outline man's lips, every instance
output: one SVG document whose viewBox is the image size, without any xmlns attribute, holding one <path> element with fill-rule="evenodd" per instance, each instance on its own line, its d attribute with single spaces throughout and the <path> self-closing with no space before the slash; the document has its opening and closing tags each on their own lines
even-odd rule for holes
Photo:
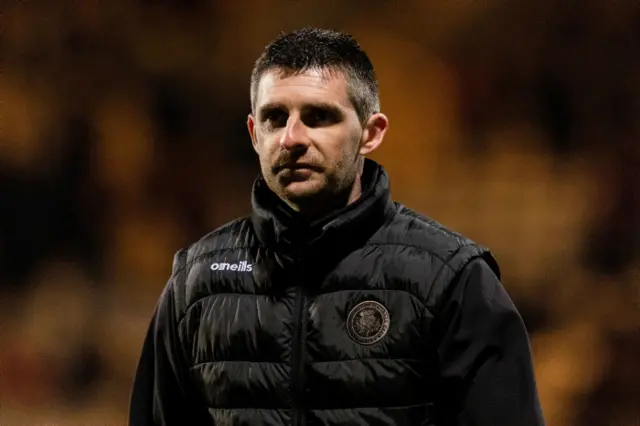
<svg viewBox="0 0 640 426">
<path fill-rule="evenodd" d="M 275 169 L 276 173 L 281 171 L 284 170 L 309 170 L 316 171 L 320 168 L 316 166 L 311 164 L 305 163 L 289 163 L 291 164 L 280 165 L 282 166 L 277 166 Z"/>
</svg>

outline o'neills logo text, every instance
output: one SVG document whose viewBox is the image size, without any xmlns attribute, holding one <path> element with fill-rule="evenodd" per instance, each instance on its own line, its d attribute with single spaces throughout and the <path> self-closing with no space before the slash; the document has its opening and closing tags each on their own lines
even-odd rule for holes
<svg viewBox="0 0 640 426">
<path fill-rule="evenodd" d="M 215 263 L 211 264 L 210 269 L 214 271 L 224 271 L 226 270 L 231 271 L 244 272 L 248 272 L 252 271 L 252 265 L 246 261 L 241 261 L 236 263 Z"/>
</svg>

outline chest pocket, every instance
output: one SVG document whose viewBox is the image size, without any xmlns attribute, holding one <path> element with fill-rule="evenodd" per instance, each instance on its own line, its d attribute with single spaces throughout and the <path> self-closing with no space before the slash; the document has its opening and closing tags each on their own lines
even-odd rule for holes
<svg viewBox="0 0 640 426">
<path fill-rule="evenodd" d="M 310 300 L 306 342 L 305 347 L 308 361 L 306 378 L 314 395 L 309 400 L 321 397 L 338 405 L 347 401 L 364 406 L 388 406 L 396 401 L 401 406 L 412 400 L 418 404 L 424 402 L 424 383 L 428 378 L 428 339 L 424 325 L 424 309 L 420 301 L 408 292 L 389 290 L 369 290 L 347 290 L 320 295 Z"/>
</svg>

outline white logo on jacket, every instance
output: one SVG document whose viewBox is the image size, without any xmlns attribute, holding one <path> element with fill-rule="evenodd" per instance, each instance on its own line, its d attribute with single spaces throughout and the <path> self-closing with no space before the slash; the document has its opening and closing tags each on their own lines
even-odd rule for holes
<svg viewBox="0 0 640 426">
<path fill-rule="evenodd" d="M 210 269 L 213 271 L 222 271 L 229 270 L 227 271 L 246 272 L 252 272 L 252 265 L 246 261 L 239 261 L 241 262 L 232 263 L 220 262 L 211 264 Z"/>
</svg>

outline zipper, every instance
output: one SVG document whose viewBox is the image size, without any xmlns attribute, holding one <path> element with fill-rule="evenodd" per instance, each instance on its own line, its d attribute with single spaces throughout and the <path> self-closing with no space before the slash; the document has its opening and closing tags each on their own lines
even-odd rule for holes
<svg viewBox="0 0 640 426">
<path fill-rule="evenodd" d="M 305 422 L 304 418 L 305 410 L 304 368 L 304 347 L 308 312 L 307 305 L 307 296 L 305 290 L 305 286 L 301 285 L 298 289 L 297 296 L 296 330 L 292 355 L 292 392 L 293 412 L 292 414 L 293 426 L 303 426 Z"/>
</svg>

